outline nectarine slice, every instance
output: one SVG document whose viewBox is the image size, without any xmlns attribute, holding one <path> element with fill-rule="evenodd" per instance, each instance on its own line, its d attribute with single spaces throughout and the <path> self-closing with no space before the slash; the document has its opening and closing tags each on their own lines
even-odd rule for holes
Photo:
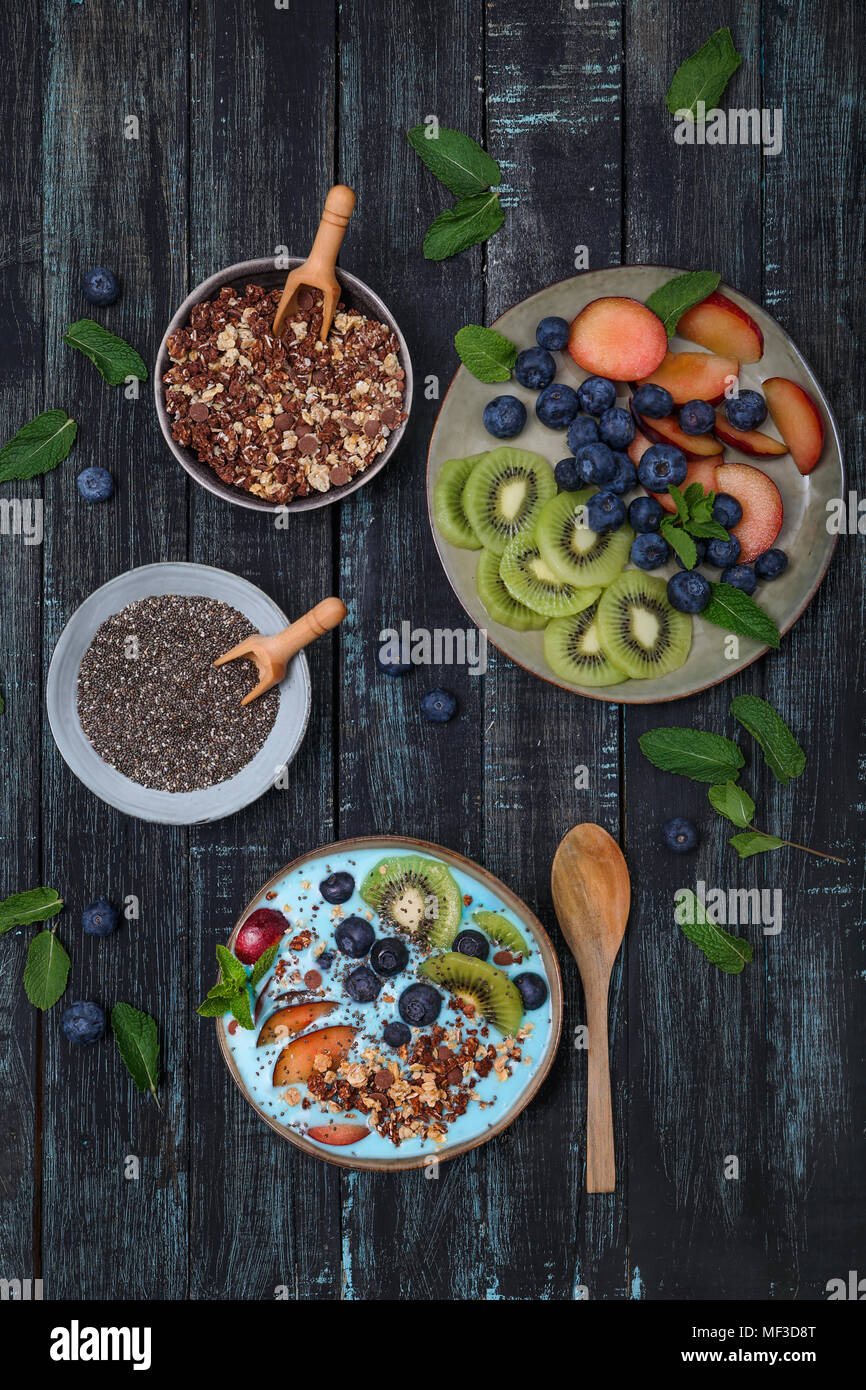
<svg viewBox="0 0 866 1390">
<path fill-rule="evenodd" d="M 689 460 L 685 479 L 680 486 L 680 491 L 684 492 L 689 485 L 695 482 L 700 483 L 706 492 L 716 491 L 716 459 Z M 665 510 L 672 513 L 676 512 L 676 505 L 669 493 L 658 494 L 651 493 L 661 504 Z"/>
<path fill-rule="evenodd" d="M 643 434 L 637 429 L 633 439 L 627 447 L 626 451 L 627 455 L 632 462 L 637 467 L 643 455 L 651 445 L 652 441 Z"/>
<path fill-rule="evenodd" d="M 576 364 L 587 372 L 617 381 L 631 381 L 648 376 L 662 363 L 668 348 L 667 333 L 661 321 L 652 311 L 635 299 L 624 297 L 604 297 L 591 302 L 577 315 L 571 326 L 568 350 Z"/>
<path fill-rule="evenodd" d="M 788 452 L 786 444 L 759 430 L 741 431 L 732 426 L 722 410 L 716 410 L 715 434 L 725 443 L 751 456 L 760 457 L 778 457 Z"/>
<path fill-rule="evenodd" d="M 763 336 L 759 327 L 749 314 L 726 296 L 716 291 L 681 316 L 676 332 L 687 340 L 697 343 L 714 353 L 736 357 L 742 363 L 758 362 L 763 354 Z"/>
<path fill-rule="evenodd" d="M 337 1005 L 332 1001 L 308 1001 L 279 1008 L 268 1017 L 260 1031 L 257 1041 L 257 1046 L 262 1046 L 281 1041 L 302 1031 L 312 1023 L 331 1012 Z"/>
<path fill-rule="evenodd" d="M 320 1054 L 326 1054 L 335 1066 L 346 1056 L 356 1034 L 356 1029 L 345 1026 L 335 1026 L 314 1031 L 296 1038 L 285 1047 L 278 1057 L 274 1067 L 273 1084 L 278 1087 L 306 1082 L 315 1069 L 314 1060 Z"/>
<path fill-rule="evenodd" d="M 716 404 L 724 398 L 725 391 L 739 373 L 739 360 L 730 356 L 718 356 L 712 353 L 679 352 L 667 354 L 663 362 L 650 376 L 639 381 L 638 386 L 651 383 L 667 389 L 678 407 L 689 401 L 697 399 Z"/>
<path fill-rule="evenodd" d="M 675 416 L 670 416 L 651 420 L 633 411 L 640 429 L 652 442 L 673 444 L 689 457 L 713 457 L 722 453 L 722 444 L 712 435 L 691 436 L 682 431 Z"/>
<path fill-rule="evenodd" d="M 824 441 L 824 426 L 822 417 L 814 401 L 804 389 L 789 379 L 778 377 L 766 380 L 762 385 L 771 417 L 785 441 L 799 471 L 804 475 L 809 474 L 820 459 Z"/>
<path fill-rule="evenodd" d="M 737 563 L 749 564 L 774 544 L 783 523 L 783 504 L 778 488 L 765 472 L 751 465 L 736 463 L 725 463 L 716 468 L 716 491 L 734 496 L 743 508 L 742 520 L 730 531 L 740 542 L 742 549 Z"/>
<path fill-rule="evenodd" d="M 337 1146 L 342 1146 L 358 1142 L 370 1134 L 370 1129 L 365 1125 L 345 1123 L 337 1123 L 312 1127 L 307 1130 L 307 1136 L 322 1143 Z"/>
</svg>

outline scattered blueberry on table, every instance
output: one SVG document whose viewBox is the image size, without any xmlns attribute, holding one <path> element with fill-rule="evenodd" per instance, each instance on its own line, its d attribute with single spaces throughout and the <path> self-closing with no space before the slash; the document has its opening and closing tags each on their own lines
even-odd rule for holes
<svg viewBox="0 0 866 1390">
<path fill-rule="evenodd" d="M 384 658 L 381 649 L 377 652 L 377 661 L 379 666 L 383 673 L 389 676 L 394 677 L 405 674 L 412 669 L 411 663 L 395 662 L 390 662 Z"/>
<path fill-rule="evenodd" d="M 669 849 L 676 853 L 684 853 L 689 852 L 697 848 L 699 841 L 697 829 L 691 821 L 682 817 L 676 817 L 666 822 L 662 830 L 664 842 Z"/>
<path fill-rule="evenodd" d="M 431 722 L 444 723 L 450 721 L 457 709 L 457 700 L 453 693 L 443 688 L 435 688 L 424 695 L 421 700 L 421 711 L 423 716 Z"/>
<path fill-rule="evenodd" d="M 106 306 L 114 303 L 120 295 L 120 284 L 118 279 L 110 269 L 103 267 L 97 267 L 84 274 L 82 281 L 82 288 L 84 297 L 89 304 Z"/>
<path fill-rule="evenodd" d="M 82 913 L 82 926 L 85 933 L 101 937 L 109 936 L 116 930 L 119 920 L 119 915 L 115 907 L 108 900 L 101 899 L 87 906 Z"/>
<path fill-rule="evenodd" d="M 77 477 L 77 487 L 82 498 L 89 502 L 100 502 L 108 500 L 114 494 L 114 481 L 111 474 L 104 467 L 92 466 L 83 470 Z"/>
<path fill-rule="evenodd" d="M 91 1044 L 99 1040 L 104 1034 L 106 1021 L 104 1012 L 101 1007 L 91 1001 L 75 1001 L 66 1006 L 61 1015 L 60 1023 L 62 1032 L 69 1041 L 76 1044 Z"/>
</svg>

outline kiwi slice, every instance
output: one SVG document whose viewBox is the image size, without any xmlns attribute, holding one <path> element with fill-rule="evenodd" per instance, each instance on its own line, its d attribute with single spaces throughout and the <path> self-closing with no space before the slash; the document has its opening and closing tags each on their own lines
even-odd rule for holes
<svg viewBox="0 0 866 1390">
<path fill-rule="evenodd" d="M 584 686 L 600 686 L 617 684 L 627 679 L 626 673 L 607 657 L 601 645 L 597 616 L 597 604 L 581 613 L 551 620 L 546 627 L 544 637 L 544 653 L 546 661 L 555 674 L 569 683 Z"/>
<path fill-rule="evenodd" d="M 531 954 L 530 947 L 516 926 L 501 913 L 483 909 L 479 909 L 471 915 L 482 932 L 497 944 L 525 957 Z"/>
<path fill-rule="evenodd" d="M 665 675 L 681 667 L 689 654 L 692 637 L 692 617 L 676 610 L 668 603 L 665 580 L 631 569 L 620 575 L 603 594 L 598 606 L 597 617 L 598 633 L 602 648 L 610 660 L 633 678 L 649 678 Z"/>
<path fill-rule="evenodd" d="M 547 620 L 513 597 L 505 585 L 500 574 L 500 555 L 484 547 L 479 557 L 476 574 L 476 581 L 479 597 L 493 620 L 516 630 L 543 629 Z"/>
<path fill-rule="evenodd" d="M 483 545 L 499 554 L 503 552 L 508 541 L 518 534 L 530 531 L 541 507 L 557 493 L 553 471 L 548 462 L 538 454 L 502 445 L 484 455 L 469 474 L 462 496 L 462 502 L 467 518 Z"/>
<path fill-rule="evenodd" d="M 501 558 L 499 572 L 504 585 L 514 598 L 536 612 L 547 617 L 560 616 L 577 612 L 589 606 L 599 598 L 601 591 L 598 587 L 582 589 L 558 579 L 545 563 L 533 538 L 520 535 L 509 542 Z"/>
<path fill-rule="evenodd" d="M 474 1006 L 478 1012 L 504 1036 L 513 1036 L 520 1027 L 524 1010 L 521 996 L 516 986 L 505 973 L 486 961 L 466 956 L 458 952 L 450 952 L 428 958 L 419 968 L 419 974 L 447 992 Z"/>
<path fill-rule="evenodd" d="M 359 890 L 363 900 L 376 911 L 382 920 L 396 931 L 436 947 L 447 948 L 456 936 L 463 910 L 462 897 L 457 883 L 445 864 L 434 859 L 419 855 L 382 858 L 366 875 Z"/>
<path fill-rule="evenodd" d="M 562 581 L 580 587 L 604 587 L 612 582 L 622 570 L 628 558 L 634 533 L 627 523 L 614 532 L 599 534 L 589 528 L 583 517 L 584 505 L 597 489 L 587 488 L 574 493 L 563 492 L 546 503 L 538 514 L 534 535 L 541 557 L 550 570 Z"/>
<path fill-rule="evenodd" d="M 462 504 L 462 493 L 469 475 L 477 462 L 485 456 L 481 453 L 463 458 L 450 459 L 443 464 L 433 495 L 433 514 L 435 523 L 441 535 L 456 547 L 478 550 L 482 544 L 468 520 Z"/>
</svg>

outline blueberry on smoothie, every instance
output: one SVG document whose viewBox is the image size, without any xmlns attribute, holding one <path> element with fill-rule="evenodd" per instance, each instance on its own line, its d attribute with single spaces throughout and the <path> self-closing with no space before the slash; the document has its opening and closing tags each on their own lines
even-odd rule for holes
<svg viewBox="0 0 866 1390">
<path fill-rule="evenodd" d="M 634 499 L 629 506 L 628 515 L 629 523 L 634 531 L 639 534 L 643 533 L 658 532 L 662 520 L 666 514 L 665 510 L 655 498 L 641 496 Z"/>
<path fill-rule="evenodd" d="M 114 493 L 114 481 L 110 473 L 102 467 L 93 466 L 85 469 L 79 474 L 76 481 L 79 493 L 83 499 L 89 502 L 100 502 L 108 500 Z"/>
<path fill-rule="evenodd" d="M 519 353 L 515 363 L 514 374 L 519 383 L 528 389 L 539 391 L 545 388 L 553 381 L 556 371 L 556 364 L 549 351 L 541 347 L 531 347 Z"/>
<path fill-rule="evenodd" d="M 725 413 L 728 421 L 736 430 L 749 431 L 757 428 L 765 421 L 768 412 L 766 402 L 759 392 L 752 390 L 742 390 L 735 396 L 728 398 L 725 403 Z"/>
<path fill-rule="evenodd" d="M 535 972 L 525 972 L 513 978 L 513 982 L 521 995 L 525 1009 L 529 1011 L 539 1008 L 545 1003 L 548 997 L 548 988 L 544 979 Z"/>
<path fill-rule="evenodd" d="M 633 419 L 629 411 L 621 407 L 614 406 L 604 412 L 599 418 L 598 425 L 600 438 L 613 449 L 620 450 L 624 449 L 633 441 L 635 434 L 635 427 Z"/>
<path fill-rule="evenodd" d="M 779 548 L 774 547 L 764 552 L 758 556 L 754 563 L 755 574 L 762 580 L 772 580 L 779 577 L 788 566 L 788 558 L 785 552 Z"/>
<path fill-rule="evenodd" d="M 675 817 L 664 824 L 662 832 L 664 842 L 668 848 L 677 853 L 685 853 L 694 850 L 700 841 L 697 830 L 693 823 L 684 817 Z"/>
<path fill-rule="evenodd" d="M 652 446 L 645 451 L 638 466 L 638 476 L 642 485 L 652 492 L 666 492 L 672 482 L 678 488 L 685 479 L 687 471 L 687 461 L 683 452 L 674 445 L 662 444 Z"/>
<path fill-rule="evenodd" d="M 355 915 L 347 917 L 337 925 L 335 932 L 335 938 L 337 946 L 341 953 L 351 958 L 361 958 L 367 955 L 375 939 L 374 929 L 368 921 Z"/>
<path fill-rule="evenodd" d="M 538 419 L 545 426 L 554 429 L 566 429 L 578 412 L 578 396 L 574 389 L 566 384 L 554 382 L 543 390 L 537 398 L 535 408 Z"/>
<path fill-rule="evenodd" d="M 615 404 L 616 396 L 616 388 L 614 382 L 599 376 L 591 376 L 581 383 L 577 392 L 581 408 L 589 414 L 595 416 L 601 416 Z"/>
<path fill-rule="evenodd" d="M 392 1021 L 385 1025 L 382 1036 L 387 1045 L 394 1048 L 398 1048 L 409 1045 L 411 1038 L 411 1030 L 406 1024 L 400 1021 Z"/>
<path fill-rule="evenodd" d="M 108 936 L 116 930 L 119 920 L 118 912 L 111 903 L 106 900 L 98 900 L 85 908 L 82 914 L 82 926 L 85 933 L 101 937 Z"/>
<path fill-rule="evenodd" d="M 317 958 L 316 963 L 320 970 L 326 971 L 330 970 L 336 957 L 334 951 L 324 951 Z"/>
<path fill-rule="evenodd" d="M 688 435 L 697 436 L 709 433 L 715 425 L 715 412 L 712 406 L 704 400 L 694 399 L 684 404 L 679 411 L 678 418 L 680 429 Z"/>
<path fill-rule="evenodd" d="M 367 965 L 361 965 L 348 974 L 344 982 L 345 990 L 354 1001 L 360 1003 L 370 1003 L 376 999 L 382 987 L 382 982 L 374 972 Z"/>
<path fill-rule="evenodd" d="M 674 403 L 671 393 L 664 388 L 654 384 L 646 384 L 637 388 L 632 398 L 632 402 L 634 409 L 638 414 L 652 419 L 668 417 L 673 411 Z"/>
<path fill-rule="evenodd" d="M 404 941 L 397 937 L 381 938 L 375 942 L 370 953 L 370 965 L 378 975 L 387 978 L 399 973 L 408 964 L 409 954 L 408 949 Z"/>
<path fill-rule="evenodd" d="M 60 1020 L 62 1032 L 69 1041 L 78 1044 L 91 1044 L 102 1038 L 105 1028 L 105 1014 L 97 1004 L 89 1001 L 76 1001 L 71 1003 L 64 1009 Z"/>
<path fill-rule="evenodd" d="M 547 316 L 540 321 L 536 330 L 536 340 L 540 347 L 553 351 L 561 350 L 567 345 L 570 332 L 569 323 L 564 319 L 557 316 Z"/>
<path fill-rule="evenodd" d="M 683 570 L 669 578 L 667 586 L 667 597 L 672 607 L 678 611 L 689 614 L 699 614 L 710 602 L 712 591 L 708 580 L 696 570 Z"/>
<path fill-rule="evenodd" d="M 497 438 L 512 438 L 521 432 L 526 422 L 526 408 L 519 399 L 511 395 L 500 395 L 488 402 L 483 411 L 483 424 L 486 431 Z"/>
<path fill-rule="evenodd" d="M 486 937 L 480 932 L 473 929 L 465 929 L 458 934 L 451 949 L 462 954 L 478 959 L 486 960 L 489 954 L 489 943 Z"/>
<path fill-rule="evenodd" d="M 82 281 L 82 291 L 87 302 L 94 305 L 110 305 L 116 301 L 120 292 L 120 285 L 118 279 L 110 269 L 103 267 L 97 267 L 84 274 Z"/>
<path fill-rule="evenodd" d="M 554 472 L 555 479 L 559 487 L 565 491 L 579 491 L 583 485 L 582 473 L 579 465 L 573 455 L 561 460 L 555 465 Z"/>
<path fill-rule="evenodd" d="M 595 442 L 599 439 L 599 430 L 597 422 L 590 415 L 580 414 L 569 425 L 567 436 L 567 445 L 574 455 L 583 444 Z"/>
<path fill-rule="evenodd" d="M 328 902 L 334 905 L 342 904 L 351 897 L 355 887 L 355 880 L 349 872 L 338 871 L 332 873 L 320 882 L 319 889 L 322 897 Z"/>
<path fill-rule="evenodd" d="M 409 986 L 401 994 L 398 1003 L 398 1008 L 403 1020 L 411 1026 L 422 1027 L 434 1023 L 442 1007 L 442 997 L 437 990 L 430 985 L 420 982 Z"/>
</svg>

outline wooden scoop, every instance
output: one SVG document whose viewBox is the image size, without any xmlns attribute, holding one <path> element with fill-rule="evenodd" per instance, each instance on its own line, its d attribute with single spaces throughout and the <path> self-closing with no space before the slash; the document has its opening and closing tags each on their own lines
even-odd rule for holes
<svg viewBox="0 0 866 1390">
<path fill-rule="evenodd" d="M 551 880 L 554 904 L 560 927 L 580 970 L 586 1002 L 589 1042 L 588 1065 L 587 1140 L 586 1188 L 588 1192 L 612 1192 L 615 1188 L 615 1167 L 608 1045 L 608 999 L 610 975 L 623 938 L 630 907 L 630 882 L 627 866 L 619 846 L 603 828 L 590 822 L 574 826 L 560 842 L 552 865 Z"/>
<path fill-rule="evenodd" d="M 327 195 L 319 227 L 308 259 L 300 266 L 290 271 L 273 323 L 273 335 L 279 338 L 297 304 L 298 295 L 303 287 L 318 289 L 323 293 L 323 318 L 319 337 L 323 342 L 327 339 L 341 291 L 335 273 L 335 264 L 356 199 L 353 191 L 345 185 L 334 185 Z"/>
<path fill-rule="evenodd" d="M 338 625 L 346 615 L 346 607 L 338 597 L 329 597 L 320 602 L 299 619 L 277 634 L 268 636 L 252 635 L 216 659 L 213 664 L 217 666 L 238 658 L 251 659 L 259 669 L 260 681 L 240 702 L 245 706 L 283 680 L 289 662 L 300 650 L 325 633 Z"/>
</svg>

